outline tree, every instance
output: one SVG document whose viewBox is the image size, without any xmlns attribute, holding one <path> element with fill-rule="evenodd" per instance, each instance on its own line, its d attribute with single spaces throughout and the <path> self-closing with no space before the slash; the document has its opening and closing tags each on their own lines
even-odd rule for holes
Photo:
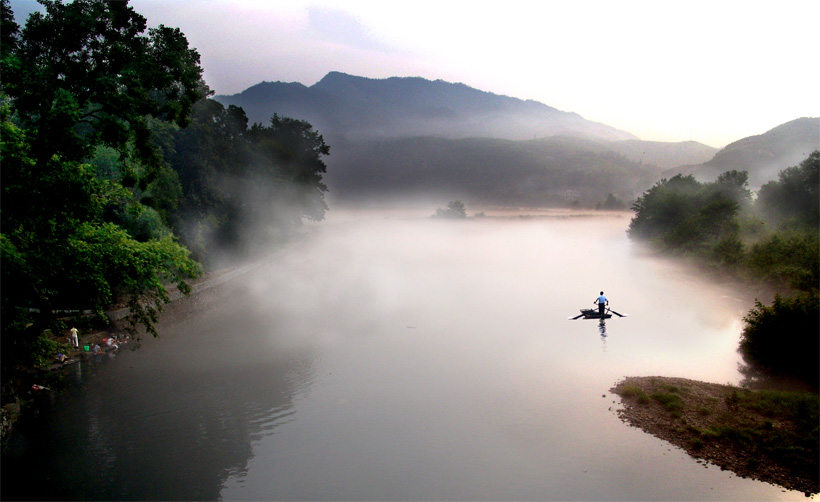
<svg viewBox="0 0 820 502">
<path fill-rule="evenodd" d="M 596 204 L 596 209 L 611 210 L 621 210 L 625 209 L 626 205 L 622 200 L 613 194 L 609 193 L 605 201 L 601 203 Z"/>
<path fill-rule="evenodd" d="M 752 199 L 752 194 L 748 187 L 748 171 L 743 171 L 731 170 L 720 174 L 715 182 L 712 186 L 714 190 L 720 192 L 727 198 L 735 202 L 744 207 L 748 206 Z"/>
<path fill-rule="evenodd" d="M 149 168 L 155 167 L 157 159 L 146 118 L 150 116 L 184 125 L 188 122 L 191 106 L 208 92 L 201 80 L 202 71 L 197 51 L 188 48 L 187 40 L 179 30 L 162 26 L 149 30 L 145 37 L 146 19 L 128 6 L 128 1 L 77 0 L 67 4 L 57 0 L 40 0 L 47 12 L 32 14 L 20 36 L 9 49 L 11 56 L 3 61 L 3 90 L 13 102 L 16 117 L 30 136 L 37 166 L 47 162 L 56 154 L 65 160 L 80 160 L 88 156 L 97 144 L 107 144 L 125 154 L 132 153 Z M 156 172 L 149 170 L 143 184 L 149 183 Z"/>
<path fill-rule="evenodd" d="M 211 255 L 246 253 L 256 244 L 267 246 L 272 242 L 285 236 L 305 218 L 315 221 L 323 219 L 327 207 L 323 198 L 327 189 L 321 178 L 326 169 L 322 156 L 330 154 L 322 136 L 308 122 L 274 115 L 269 125 L 255 124 L 249 128 L 244 109 L 231 105 L 226 108 L 218 102 L 208 99 L 195 105 L 191 126 L 173 133 L 173 139 L 164 149 L 164 154 L 176 171 L 182 186 L 181 204 L 173 224 L 185 242 L 192 247 L 200 260 L 209 261 Z"/>
<path fill-rule="evenodd" d="M 779 173 L 778 180 L 769 182 L 762 186 L 759 192 L 757 202 L 762 213 L 771 220 L 780 223 L 789 222 L 816 230 L 820 224 L 820 206 L 818 202 L 820 198 L 820 150 L 815 150 L 798 166 L 786 168 Z"/>
<path fill-rule="evenodd" d="M 198 274 L 198 265 L 188 257 L 188 251 L 169 234 L 135 236 L 155 210 L 140 203 L 143 197 L 151 198 L 152 181 L 173 185 L 173 179 L 163 178 L 164 165 L 151 138 L 150 117 L 184 126 L 194 102 L 208 92 L 202 81 L 198 54 L 187 47 L 187 41 L 179 30 L 160 27 L 143 36 L 146 21 L 123 1 L 77 0 L 67 5 L 55 0 L 42 0 L 46 13 L 33 13 L 22 32 L 6 31 L 12 20 L 7 2 L 2 3 L 3 38 L 0 148 L 2 197 L 1 226 L 4 344 L 35 335 L 51 322 L 52 309 L 90 308 L 100 313 L 106 305 L 123 296 L 131 307 L 131 319 L 155 335 L 156 314 L 168 297 L 166 283 L 174 283 L 184 292 L 189 289 L 185 280 Z M 126 230 L 119 209 L 143 223 Z M 37 308 L 41 314 L 30 324 L 24 309 Z M 154 204 L 163 211 L 174 205 L 171 199 Z"/>
<path fill-rule="evenodd" d="M 816 290 L 820 284 L 820 236 L 815 232 L 791 232 L 778 232 L 763 240 L 752 245 L 746 261 L 747 266 L 753 277 L 763 281 L 767 281 L 783 288 L 791 288 L 804 291 Z"/>
<path fill-rule="evenodd" d="M 463 202 L 459 200 L 455 200 L 448 203 L 447 209 L 442 208 L 438 208 L 435 213 L 434 217 L 439 218 L 446 218 L 457 219 L 466 218 L 466 211 L 465 206 Z"/>
<path fill-rule="evenodd" d="M 321 156 L 329 155 L 329 146 L 325 144 L 323 137 L 307 121 L 284 117 L 274 114 L 268 127 L 256 123 L 249 129 L 248 134 L 258 161 L 257 165 L 262 166 L 262 173 L 269 179 L 284 182 L 289 185 L 288 194 L 279 194 L 288 200 L 288 206 L 294 210 L 293 215 L 296 219 L 307 218 L 313 221 L 323 221 L 327 206 L 323 197 L 328 188 L 321 179 L 327 168 Z"/>
<path fill-rule="evenodd" d="M 629 237 L 651 240 L 662 244 L 669 249 L 711 251 L 725 257 L 727 249 L 737 249 L 736 237 L 739 229 L 737 218 L 741 202 L 747 200 L 750 195 L 744 190 L 747 173 L 732 171 L 723 174 L 716 182 L 702 184 L 690 176 L 678 175 L 668 180 L 661 180 L 639 197 L 633 206 L 636 213 L 631 222 L 628 231 Z"/>
<path fill-rule="evenodd" d="M 11 9 L 8 0 L 2 0 L 0 3 L 0 56 L 4 57 L 16 48 L 19 35 L 19 26 L 15 23 L 12 10 Z"/>
</svg>

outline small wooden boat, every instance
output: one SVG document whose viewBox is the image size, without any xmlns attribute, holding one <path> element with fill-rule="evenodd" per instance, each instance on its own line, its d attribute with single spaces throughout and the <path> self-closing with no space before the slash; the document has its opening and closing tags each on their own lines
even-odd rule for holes
<svg viewBox="0 0 820 502">
<path fill-rule="evenodd" d="M 602 316 L 597 309 L 581 309 L 580 311 L 584 318 L 585 319 L 607 319 L 612 317 L 612 314 L 605 312 Z"/>
<path fill-rule="evenodd" d="M 602 316 L 597 309 L 580 309 L 581 314 L 574 317 L 569 317 L 568 320 L 573 320 L 578 319 L 582 317 L 585 319 L 607 319 L 611 318 L 613 313 L 619 317 L 627 317 L 627 314 L 621 314 L 612 310 L 608 308 Z"/>
</svg>

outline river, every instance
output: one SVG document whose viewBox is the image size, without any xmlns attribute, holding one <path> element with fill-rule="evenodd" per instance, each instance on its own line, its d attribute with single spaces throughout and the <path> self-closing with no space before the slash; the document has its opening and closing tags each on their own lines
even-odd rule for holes
<svg viewBox="0 0 820 502">
<path fill-rule="evenodd" d="M 231 282 L 175 304 L 162 319 L 159 339 L 145 339 L 138 350 L 126 350 L 72 367 L 68 390 L 52 396 L 37 417 L 20 424 L 3 465 L 3 498 L 115 500 L 805 500 L 804 495 L 703 465 L 669 444 L 622 423 L 615 413 L 620 399 L 608 390 L 624 376 L 660 375 L 739 384 L 737 344 L 743 316 L 752 303 L 730 287 L 698 278 L 685 265 L 650 255 L 627 239 L 628 213 L 576 216 L 548 211 L 529 218 L 471 218 L 465 221 L 433 221 L 418 212 L 331 212 L 327 221 L 308 228 L 305 239 Z M 567 320 L 592 303 L 602 289 L 614 310 L 629 317 L 598 320 Z"/>
</svg>

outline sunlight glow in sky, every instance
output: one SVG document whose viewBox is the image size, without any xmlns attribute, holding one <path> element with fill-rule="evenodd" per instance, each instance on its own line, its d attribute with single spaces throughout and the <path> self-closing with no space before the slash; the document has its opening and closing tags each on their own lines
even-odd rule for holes
<svg viewBox="0 0 820 502">
<path fill-rule="evenodd" d="M 716 148 L 803 116 L 820 116 L 817 21 L 820 17 L 820 2 L 815 0 L 737 1 L 519 1 L 480 3 L 463 1 L 249 0 L 132 0 L 130 4 L 154 26 L 161 24 L 180 28 L 201 55 L 207 84 L 219 94 L 234 94 L 262 81 L 300 82 L 311 86 L 331 70 L 367 77 L 415 76 L 462 83 L 481 90 L 535 101 L 628 131 L 645 140 L 672 141 L 696 140 Z M 33 3 L 29 0 L 12 0 L 15 13 L 20 5 Z"/>
</svg>

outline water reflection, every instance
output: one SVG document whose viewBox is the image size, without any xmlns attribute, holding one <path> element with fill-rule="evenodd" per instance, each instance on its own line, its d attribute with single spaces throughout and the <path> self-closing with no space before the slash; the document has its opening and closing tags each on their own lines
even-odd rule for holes
<svg viewBox="0 0 820 502">
<path fill-rule="evenodd" d="M 273 433 L 276 427 L 293 419 L 295 398 L 313 380 L 314 356 L 308 349 L 268 350 L 269 318 L 247 321 L 250 312 L 242 309 L 226 309 L 198 298 L 197 320 L 178 310 L 181 320 L 161 331 L 168 335 L 159 340 L 145 340 L 140 351 L 121 353 L 115 361 L 105 357 L 95 364 L 76 365 L 75 371 L 94 371 L 93 378 L 79 378 L 79 387 L 55 399 L 53 406 L 42 410 L 39 417 L 22 425 L 3 463 L 3 499 L 84 500 L 148 500 L 155 499 L 194 500 L 218 500 L 222 482 L 230 476 L 241 476 L 253 454 L 252 444 Z M 14 483 L 31 477 L 32 472 L 49 473 L 34 483 Z M 231 325 L 244 318 L 241 332 L 233 332 Z"/>
<path fill-rule="evenodd" d="M 474 221 L 387 220 L 380 214 L 371 220 L 326 222 L 299 247 L 256 272 L 238 288 L 192 300 L 202 308 L 168 312 L 174 324 L 163 326 L 163 339 L 146 341 L 138 352 L 118 356 L 114 364 L 99 365 L 75 397 L 60 400 L 27 434 L 17 462 L 3 462 L 3 498 L 77 499 L 368 500 L 796 500 L 804 497 L 705 467 L 656 438 L 622 424 L 606 391 L 625 375 L 665 375 L 719 382 L 737 382 L 737 314 L 709 283 L 693 279 L 676 283 L 681 308 L 675 314 L 657 308 L 677 270 L 666 262 L 634 256 L 624 233 L 627 221 Z M 589 321 L 567 322 L 567 317 L 592 284 L 606 284 L 635 317 L 619 320 L 617 337 Z M 587 266 L 604 247 L 613 265 L 602 271 Z M 23 484 L 34 472 L 41 473 L 36 484 Z"/>
</svg>

